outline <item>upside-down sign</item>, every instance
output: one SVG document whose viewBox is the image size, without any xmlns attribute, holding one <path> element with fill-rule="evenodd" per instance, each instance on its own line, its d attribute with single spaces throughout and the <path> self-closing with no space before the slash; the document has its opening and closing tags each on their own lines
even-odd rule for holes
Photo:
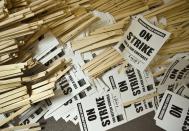
<svg viewBox="0 0 189 131">
<path fill-rule="evenodd" d="M 130 26 L 125 33 L 124 38 L 117 44 L 115 48 L 119 51 L 128 62 L 136 68 L 142 71 L 147 67 L 150 62 L 157 53 L 162 46 L 169 37 L 170 35 L 170 33 L 157 27 L 150 23 L 146 20 L 140 15 L 133 17 L 133 19 Z"/>
</svg>

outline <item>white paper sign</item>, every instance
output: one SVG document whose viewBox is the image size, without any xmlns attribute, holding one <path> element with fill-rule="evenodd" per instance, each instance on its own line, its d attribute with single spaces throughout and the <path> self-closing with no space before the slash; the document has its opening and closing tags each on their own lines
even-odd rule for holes
<svg viewBox="0 0 189 131">
<path fill-rule="evenodd" d="M 176 59 L 176 60 L 172 62 L 168 68 L 168 69 L 164 75 L 162 81 L 160 82 L 161 86 L 163 84 L 167 84 L 175 82 L 180 82 L 185 80 L 186 78 L 186 81 L 189 77 L 189 60 L 187 59 Z"/>
<path fill-rule="evenodd" d="M 160 95 L 155 97 L 154 96 L 155 110 L 157 110 L 157 109 L 165 91 L 167 90 L 171 91 L 175 91 L 175 88 L 176 90 L 178 86 L 182 85 L 182 83 L 187 82 L 189 77 L 189 61 L 186 56 L 181 57 L 183 58 L 174 59 L 174 60 L 170 65 L 167 70 L 164 74 L 164 75 L 159 85 L 158 87 L 157 85 L 157 90 Z"/>
<path fill-rule="evenodd" d="M 94 87 L 88 87 L 88 88 L 81 92 L 77 95 L 73 97 L 73 98 L 69 100 L 65 103 L 61 105 L 61 106 L 56 109 L 52 110 L 49 111 L 48 114 L 45 116 L 49 115 L 54 117 L 56 121 L 57 120 L 60 119 L 62 117 L 64 120 L 64 117 L 71 109 L 76 108 L 75 103 L 84 98 L 89 97 L 95 93 L 96 92 L 96 88 Z M 49 113 L 49 112 L 53 112 L 51 113 Z"/>
<path fill-rule="evenodd" d="M 136 16 L 134 16 L 130 26 L 125 33 L 123 41 L 122 39 L 115 48 L 119 51 L 128 62 L 136 68 L 142 71 L 146 68 L 153 58 L 157 53 L 162 46 L 169 37 L 170 35 L 170 33 L 161 29 L 158 28 L 149 22 L 140 15 Z"/>
<path fill-rule="evenodd" d="M 161 102 L 156 114 L 154 118 L 156 120 L 156 124 L 164 129 L 168 131 L 188 131 L 189 129 L 189 99 L 183 97 L 173 93 L 169 91 L 166 91 Z"/>
<path fill-rule="evenodd" d="M 56 109 L 65 103 L 69 100 L 71 99 L 76 95 L 90 86 L 90 84 L 88 80 L 85 76 L 83 72 L 80 68 L 80 67 L 75 65 L 66 75 L 61 77 L 56 83 L 56 88 L 57 88 L 54 92 L 56 96 L 57 97 L 50 98 L 52 103 L 51 107 L 49 107 L 49 110 L 53 110 Z M 47 112 L 50 113 L 51 111 Z"/>
<path fill-rule="evenodd" d="M 126 122 L 126 118 L 121 100 L 120 96 L 119 91 L 114 90 L 113 92 L 106 93 L 98 95 L 89 99 L 85 99 L 77 104 L 77 108 L 79 113 L 79 122 L 81 131 L 102 131 L 107 130 L 122 124 Z"/>
<path fill-rule="evenodd" d="M 145 100 L 144 100 L 130 105 L 125 107 L 124 108 L 127 119 L 127 121 L 130 121 L 146 114 L 154 110 L 154 107 L 153 98 Z"/>
<path fill-rule="evenodd" d="M 121 96 L 122 102 L 128 102 L 152 93 L 155 92 L 155 87 L 152 74 L 151 74 L 150 70 L 148 70 L 141 72 L 135 68 L 131 67 L 128 67 L 121 72 L 119 72 L 120 66 L 117 67 L 111 70 L 104 74 L 102 78 L 103 78 L 104 82 L 109 86 L 111 90 L 117 89 L 118 88 L 120 92 Z M 127 118 L 127 121 L 130 121 L 143 115 L 152 111 L 153 111 L 154 104 L 153 99 L 149 99 L 147 100 L 141 101 L 134 104 L 129 105 L 125 107 L 124 108 L 125 113 Z"/>
<path fill-rule="evenodd" d="M 120 90 L 121 98 L 123 102 L 127 102 L 144 96 L 153 92 L 155 92 L 155 86 L 151 72 L 148 70 L 141 72 L 135 68 L 133 67 L 126 67 L 123 72 L 119 72 L 120 66 L 117 67 L 111 70 L 104 74 L 102 78 L 103 78 L 104 82 L 109 86 L 111 90 L 118 88 Z"/>
<path fill-rule="evenodd" d="M 156 112 L 158 108 L 161 100 L 162 99 L 164 94 L 166 90 L 172 91 L 172 92 L 176 90 L 178 88 L 179 84 L 178 82 L 172 82 L 174 83 L 169 83 L 157 86 L 156 85 L 157 92 L 159 95 L 154 97 L 153 100 L 154 98 L 154 103 L 155 107 L 154 105 L 154 109 Z"/>
</svg>

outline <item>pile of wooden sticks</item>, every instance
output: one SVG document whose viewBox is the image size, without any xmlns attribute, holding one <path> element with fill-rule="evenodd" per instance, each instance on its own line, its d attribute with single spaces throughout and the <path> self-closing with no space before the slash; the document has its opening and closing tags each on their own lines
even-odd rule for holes
<svg viewBox="0 0 189 131">
<path fill-rule="evenodd" d="M 148 0 L 147 2 L 143 0 L 0 0 L 0 113 L 10 113 L 10 116 L 0 122 L 0 126 L 4 125 L 21 114 L 29 108 L 35 103 L 54 96 L 53 88 L 54 89 L 55 82 L 68 72 L 72 67 L 71 62 L 64 59 L 59 60 L 48 67 L 44 67 L 42 71 L 36 67 L 42 66 L 40 63 L 33 59 L 33 51 L 32 50 L 38 40 L 46 33 L 50 31 L 59 41 L 61 46 L 65 46 L 70 41 L 73 50 L 82 54 L 88 52 L 92 52 L 99 49 L 104 49 L 104 51 L 100 53 L 93 59 L 81 67 L 84 72 L 92 78 L 97 78 L 113 67 L 120 64 L 127 64 L 127 62 L 123 60 L 123 58 L 113 47 L 116 43 L 120 41 L 128 27 L 133 15 L 142 14 L 146 19 L 150 20 L 155 19 L 155 25 L 166 30 L 172 34 L 170 38 L 159 51 L 157 56 L 149 66 L 153 69 L 159 66 L 163 66 L 169 63 L 168 58 L 175 54 L 189 51 L 189 2 L 186 0 L 174 0 L 167 4 L 163 4 L 163 0 Z M 88 33 L 88 35 L 82 38 L 76 38 L 80 33 L 96 22 L 100 21 L 100 18 L 94 15 L 93 10 L 110 13 L 115 20 L 115 23 L 98 28 Z M 4 129 L 3 131 L 15 130 L 17 129 L 40 130 L 39 124 L 28 125 L 15 127 Z M 158 72 L 154 72 L 154 76 L 158 76 L 164 73 L 164 68 Z M 31 70 L 34 71 L 32 74 L 27 72 L 31 72 Z"/>
<path fill-rule="evenodd" d="M 54 94 L 53 90 L 55 86 L 55 82 L 62 76 L 66 73 L 71 69 L 70 63 L 65 61 L 61 59 L 54 64 L 46 70 L 32 76 L 25 76 L 24 74 L 28 69 L 28 65 L 30 64 L 24 63 L 23 63 L 7 65 L 0 66 L 1 73 L 0 88 L 0 114 L 3 113 L 12 112 L 16 110 L 18 110 L 15 115 L 8 117 L 5 121 L 1 122 L 0 123 L 0 127 L 25 111 L 26 110 L 33 104 L 48 98 L 54 96 Z"/>
</svg>

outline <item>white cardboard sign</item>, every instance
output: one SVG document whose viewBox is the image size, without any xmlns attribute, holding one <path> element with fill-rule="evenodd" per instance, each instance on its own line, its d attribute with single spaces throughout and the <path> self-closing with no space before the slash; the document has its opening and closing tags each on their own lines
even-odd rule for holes
<svg viewBox="0 0 189 131">
<path fill-rule="evenodd" d="M 185 80 L 186 78 L 186 81 L 189 77 L 189 60 L 187 59 L 176 59 L 176 60 L 172 62 L 168 68 L 168 69 L 164 75 L 162 81 L 160 82 L 161 86 L 163 84 L 167 84 L 175 82 L 180 82 Z"/>
<path fill-rule="evenodd" d="M 76 107 L 75 104 L 77 102 L 81 100 L 82 99 L 87 98 L 85 97 L 90 97 L 92 95 L 96 92 L 96 88 L 94 87 L 88 87 L 88 88 L 81 92 L 77 95 L 73 97 L 73 98 L 69 100 L 65 103 L 55 110 L 53 111 L 51 115 L 56 119 L 54 120 L 57 120 L 63 116 L 72 109 Z"/>
<path fill-rule="evenodd" d="M 175 91 L 181 83 L 187 82 L 189 77 L 189 59 L 188 61 L 187 56 L 182 56 L 184 57 L 180 58 L 178 56 L 174 56 L 177 57 L 169 66 L 166 72 L 165 72 L 163 77 L 159 85 L 158 87 L 157 85 L 157 90 L 160 95 L 158 97 L 154 97 L 155 109 L 155 110 L 157 109 L 159 105 L 159 100 L 160 102 L 163 95 L 166 90 L 173 91 Z"/>
<path fill-rule="evenodd" d="M 122 101 L 123 103 L 128 102 L 152 93 L 155 92 L 155 85 L 153 79 L 153 77 L 150 71 L 151 70 L 146 70 L 142 72 L 141 72 L 135 68 L 131 67 L 128 67 L 121 72 L 119 72 L 120 66 L 117 67 L 109 71 L 102 76 L 102 77 L 104 81 L 110 88 L 110 90 L 119 89 Z M 127 121 L 130 121 L 143 115 L 152 111 L 153 111 L 154 104 L 153 99 L 149 99 L 147 100 L 141 101 L 134 104 L 129 105 L 125 107 L 124 108 L 125 113 L 127 118 Z"/>
<path fill-rule="evenodd" d="M 118 90 L 114 90 L 114 91 L 107 93 L 97 95 L 88 99 L 85 99 L 78 103 L 77 104 L 77 108 L 79 113 L 78 118 L 79 116 L 79 123 L 81 131 L 102 131 L 107 130 L 122 124 L 126 122 L 126 118 L 123 107 L 119 92 Z"/>
<path fill-rule="evenodd" d="M 151 72 L 148 70 L 141 72 L 135 68 L 133 67 L 127 67 L 123 72 L 119 72 L 120 66 L 117 67 L 109 71 L 102 76 L 103 79 L 105 83 L 109 86 L 111 90 L 118 88 L 120 90 L 121 98 L 123 102 L 127 102 L 144 96 L 151 93 L 155 92 L 155 86 Z"/>
<path fill-rule="evenodd" d="M 189 99 L 183 97 L 173 93 L 174 92 L 166 91 L 163 97 L 159 107 L 156 114 L 154 118 L 156 120 L 156 124 L 166 130 L 171 131 L 188 131 L 189 129 Z"/>
<path fill-rule="evenodd" d="M 80 68 L 80 67 L 75 65 L 73 69 L 72 67 L 72 71 L 71 69 L 65 76 L 63 76 L 57 81 L 56 86 L 57 89 L 54 91 L 57 96 L 52 98 L 50 98 L 52 103 L 53 103 L 49 109 L 49 110 L 53 110 L 56 109 L 65 103 L 79 93 L 84 90 L 88 87 L 90 86 L 90 84 L 88 80 L 85 76 L 83 72 Z M 47 112 L 50 113 L 50 112 L 51 111 Z"/>
<path fill-rule="evenodd" d="M 178 88 L 179 84 L 178 82 L 174 82 L 172 83 L 168 83 L 161 85 L 156 86 L 157 92 L 159 95 L 154 97 L 153 100 L 154 98 L 154 109 L 156 112 L 158 108 L 161 100 L 162 99 L 164 94 L 166 90 L 172 91 L 172 92 L 176 90 Z"/>
<path fill-rule="evenodd" d="M 134 16 L 130 26 L 129 27 L 125 33 L 123 40 L 121 40 L 115 48 L 119 51 L 128 62 L 136 68 L 142 71 L 147 67 L 153 58 L 157 53 L 162 46 L 169 37 L 170 35 L 170 33 L 155 26 L 149 22 L 140 15 L 136 16 Z"/>
<path fill-rule="evenodd" d="M 127 117 L 127 121 L 130 121 L 137 118 L 142 116 L 152 111 L 153 111 L 154 107 L 154 105 L 153 98 L 149 99 L 148 99 L 135 103 L 128 106 L 124 107 L 125 113 Z"/>
</svg>

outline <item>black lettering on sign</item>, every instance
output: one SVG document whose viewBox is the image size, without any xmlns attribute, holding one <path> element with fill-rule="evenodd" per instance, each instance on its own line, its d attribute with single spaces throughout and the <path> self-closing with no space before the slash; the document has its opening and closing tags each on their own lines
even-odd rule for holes
<svg viewBox="0 0 189 131">
<path fill-rule="evenodd" d="M 143 60 L 147 61 L 148 59 L 148 58 L 141 54 L 139 51 L 135 50 L 134 49 L 134 53 L 141 57 Z M 138 60 L 138 62 L 139 62 L 139 61 Z"/>
<path fill-rule="evenodd" d="M 170 79 L 175 79 L 176 76 L 179 70 L 175 69 L 171 72 L 170 77 Z"/>
<path fill-rule="evenodd" d="M 72 88 L 70 87 L 67 88 L 63 90 L 64 95 L 67 95 L 71 93 L 72 92 Z"/>
<path fill-rule="evenodd" d="M 139 35 L 139 36 L 143 38 L 147 41 L 149 41 L 152 36 L 153 35 L 149 33 L 145 30 L 142 30 Z"/>
<path fill-rule="evenodd" d="M 141 25 L 150 31 L 164 38 L 166 35 L 166 34 L 154 28 L 149 25 L 144 21 L 140 18 L 139 17 L 138 21 Z"/>
<path fill-rule="evenodd" d="M 103 128 L 104 127 L 111 124 L 110 123 L 110 122 L 107 109 L 106 106 L 104 96 L 97 98 L 96 99 L 97 106 L 99 113 L 102 124 Z"/>
<path fill-rule="evenodd" d="M 176 81 L 179 80 L 183 79 L 185 72 L 186 74 L 189 70 L 189 65 L 186 66 L 186 67 L 181 70 L 178 74 Z"/>
<path fill-rule="evenodd" d="M 129 34 L 127 36 L 127 40 L 130 41 L 131 45 L 132 44 L 137 48 L 147 55 L 150 56 L 151 56 L 152 52 L 153 54 L 154 49 L 148 45 L 144 43 L 139 39 L 131 32 L 129 32 Z M 147 41 L 152 37 L 148 34 L 149 35 L 146 35 L 144 36 Z M 140 35 L 143 36 L 143 33 Z"/>
<path fill-rule="evenodd" d="M 88 129 L 85 118 L 83 108 L 81 103 L 78 103 L 77 106 L 80 117 L 83 131 L 88 131 Z"/>
<path fill-rule="evenodd" d="M 20 125 L 24 125 L 23 124 L 25 125 L 30 123 L 30 121 L 31 120 L 27 119 Z"/>
<path fill-rule="evenodd" d="M 112 89 L 116 89 L 117 88 L 116 85 L 115 81 L 113 76 L 109 76 L 109 80 L 111 84 L 112 88 Z"/>
<path fill-rule="evenodd" d="M 69 100 L 63 104 L 66 106 L 72 103 L 72 99 Z"/>
<path fill-rule="evenodd" d="M 182 131 L 189 131 L 189 111 L 188 109 L 187 115 L 184 122 L 182 129 Z"/>
<path fill-rule="evenodd" d="M 174 90 L 175 84 L 172 84 L 168 85 L 168 90 L 173 92 Z"/>
<path fill-rule="evenodd" d="M 127 84 L 126 81 L 123 81 L 118 83 L 120 90 L 120 92 L 124 92 L 128 90 Z"/>
<path fill-rule="evenodd" d="M 164 101 L 162 106 L 158 115 L 158 119 L 163 120 L 164 117 L 167 110 L 169 104 L 172 97 L 172 95 L 171 94 L 167 94 L 167 95 Z"/>
<path fill-rule="evenodd" d="M 141 60 L 139 60 L 134 56 L 131 54 L 129 54 L 129 57 L 131 60 L 132 61 L 135 63 L 138 63 L 139 65 L 140 61 Z"/>
<path fill-rule="evenodd" d="M 132 91 L 134 96 L 141 94 L 140 88 L 139 87 L 137 78 L 133 67 L 132 69 L 130 69 L 126 70 L 126 73 L 128 77 Z"/>
<path fill-rule="evenodd" d="M 169 113 L 174 116 L 178 118 L 180 118 L 182 113 L 183 109 L 177 106 L 174 105 L 173 104 Z"/>
<path fill-rule="evenodd" d="M 124 108 L 128 108 L 131 107 L 131 103 L 130 105 L 124 106 Z"/>
<path fill-rule="evenodd" d="M 97 116 L 95 114 L 95 109 L 94 108 L 92 109 L 86 110 L 88 118 L 89 121 L 93 121 L 96 120 Z"/>
<path fill-rule="evenodd" d="M 72 76 L 70 75 L 69 74 L 69 78 L 73 85 L 76 90 L 78 88 Z"/>
<path fill-rule="evenodd" d="M 135 103 L 134 105 L 137 113 L 139 113 L 143 111 L 144 110 L 143 107 L 141 103 Z"/>
<path fill-rule="evenodd" d="M 69 84 L 67 80 L 65 79 L 66 80 L 62 79 L 61 78 L 60 82 L 56 83 L 60 86 L 60 88 L 63 90 L 69 86 Z"/>
</svg>

